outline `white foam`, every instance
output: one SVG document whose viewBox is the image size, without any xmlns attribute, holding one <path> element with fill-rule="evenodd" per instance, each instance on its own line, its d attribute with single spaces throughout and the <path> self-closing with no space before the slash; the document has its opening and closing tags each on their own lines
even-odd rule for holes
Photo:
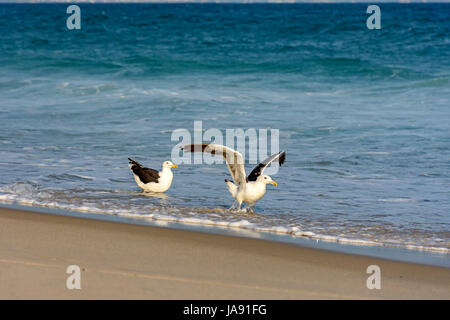
<svg viewBox="0 0 450 320">
<path fill-rule="evenodd" d="M 92 180 L 92 181 L 96 180 L 96 178 L 88 176 L 81 175 L 75 174 L 70 174 L 72 175 L 79 178 L 88 180 Z"/>
<path fill-rule="evenodd" d="M 316 234 L 314 232 L 302 231 L 296 231 L 294 234 L 294 236 L 303 237 L 312 237 Z"/>
<path fill-rule="evenodd" d="M 290 235 L 296 237 L 308 238 L 320 241 L 335 242 L 345 244 L 368 246 L 400 247 L 415 250 L 436 252 L 445 254 L 449 253 L 450 249 L 443 247 L 437 247 L 408 244 L 394 239 L 381 242 L 359 239 L 354 239 L 338 236 L 319 234 L 306 230 L 302 230 L 300 226 L 287 227 L 281 226 L 263 227 L 255 225 L 247 220 L 229 221 L 214 221 L 209 219 L 205 219 L 192 217 L 175 217 L 171 215 L 161 213 L 137 214 L 131 210 L 121 209 L 102 209 L 86 205 L 62 204 L 51 201 L 41 201 L 31 198 L 19 197 L 15 194 L 9 193 L 0 193 L 0 202 L 5 203 L 44 207 L 57 208 L 64 210 L 94 213 L 97 214 L 109 214 L 124 217 L 129 217 L 137 219 L 148 219 L 153 221 L 156 225 L 163 226 L 168 226 L 170 222 L 174 222 L 184 224 L 210 226 L 227 229 L 230 228 L 238 230 L 242 233 L 257 237 L 261 233 L 273 233 Z M 27 196 L 32 196 L 35 191 L 31 185 L 15 185 L 13 188 L 15 192 L 20 191 Z M 4 187 L 0 192 L 6 192 Z"/>
<path fill-rule="evenodd" d="M 238 221 L 229 223 L 229 227 L 235 228 L 239 228 L 243 227 L 247 228 L 251 226 L 253 226 L 253 224 L 246 220 L 240 220 L 242 221 Z"/>
<path fill-rule="evenodd" d="M 209 225 L 215 225 L 215 222 L 211 220 L 206 219 L 192 218 L 179 218 L 177 221 L 177 222 L 191 224 Z"/>
</svg>

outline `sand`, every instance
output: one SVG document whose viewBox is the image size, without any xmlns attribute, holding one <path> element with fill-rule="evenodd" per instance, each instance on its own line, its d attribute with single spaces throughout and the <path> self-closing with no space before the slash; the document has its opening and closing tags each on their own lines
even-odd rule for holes
<svg viewBox="0 0 450 320">
<path fill-rule="evenodd" d="M 0 299 L 7 299 L 424 299 L 450 299 L 450 269 L 381 259 L 308 248 L 292 244 L 158 227 L 143 226 L 9 209 L 0 209 Z M 69 290 L 66 286 L 67 277 L 66 270 L 69 265 L 78 265 L 81 269 L 81 290 Z M 369 265 L 378 265 L 381 270 L 381 289 L 367 289 L 366 282 L 368 276 L 366 270 Z"/>
</svg>

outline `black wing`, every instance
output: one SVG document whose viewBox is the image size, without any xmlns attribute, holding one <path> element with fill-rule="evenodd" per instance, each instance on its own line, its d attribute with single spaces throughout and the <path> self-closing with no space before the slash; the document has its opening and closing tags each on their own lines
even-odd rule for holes
<svg viewBox="0 0 450 320">
<path fill-rule="evenodd" d="M 153 169 L 144 167 L 139 163 L 129 158 L 128 159 L 131 166 L 130 167 L 134 174 L 137 175 L 142 182 L 145 183 L 153 182 L 158 183 L 160 177 L 158 171 Z"/>
<path fill-rule="evenodd" d="M 278 159 L 278 162 L 280 166 L 285 162 L 286 154 L 285 150 L 271 156 L 263 161 L 263 162 L 259 163 L 247 177 L 248 181 L 256 181 L 258 177 L 262 174 L 266 167 L 268 166 L 274 161 Z"/>
</svg>

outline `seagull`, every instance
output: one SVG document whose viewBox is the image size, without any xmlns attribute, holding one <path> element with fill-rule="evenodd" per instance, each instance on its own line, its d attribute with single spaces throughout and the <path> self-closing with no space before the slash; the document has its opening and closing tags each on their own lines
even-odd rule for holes
<svg viewBox="0 0 450 320">
<path fill-rule="evenodd" d="M 277 187 L 277 183 L 269 176 L 263 174 L 264 169 L 277 159 L 280 166 L 284 163 L 286 155 L 285 150 L 271 156 L 258 164 L 248 176 L 246 176 L 242 154 L 226 146 L 215 144 L 190 144 L 180 147 L 185 152 L 203 152 L 222 155 L 225 159 L 230 173 L 235 182 L 225 179 L 228 189 L 235 201 L 230 209 L 235 209 L 240 210 L 243 201 L 248 204 L 248 209 L 252 210 L 255 203 L 264 196 L 267 184 L 271 184 Z"/>
<path fill-rule="evenodd" d="M 174 164 L 170 161 L 166 161 L 162 163 L 162 170 L 158 172 L 157 170 L 152 169 L 144 167 L 138 162 L 129 158 L 129 166 L 133 174 L 135 180 L 138 186 L 147 192 L 155 192 L 159 193 L 167 191 L 170 187 L 173 179 L 173 174 L 170 168 L 178 168 L 178 166 Z"/>
</svg>

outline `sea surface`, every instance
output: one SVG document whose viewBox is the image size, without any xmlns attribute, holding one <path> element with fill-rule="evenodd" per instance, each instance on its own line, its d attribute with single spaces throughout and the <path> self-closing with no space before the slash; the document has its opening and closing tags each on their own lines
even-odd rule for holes
<svg viewBox="0 0 450 320">
<path fill-rule="evenodd" d="M 67 30 L 67 5 L 0 4 L 0 202 L 49 207 L 142 219 L 287 234 L 293 237 L 434 251 L 447 256 L 450 246 L 450 4 L 381 5 L 381 31 L 366 28 L 367 5 L 347 4 L 300 5 L 136 4 L 93 5 L 81 3 L 81 30 Z M 145 194 L 135 185 L 126 158 L 132 157 L 150 167 L 159 169 L 162 162 L 171 159 L 171 152 L 178 142 L 171 139 L 174 129 L 186 129 L 194 136 L 194 121 L 203 121 L 203 129 L 216 128 L 222 132 L 229 128 L 279 129 L 279 147 L 287 151 L 286 162 L 272 178 L 278 182 L 278 187 L 269 186 L 265 197 L 257 203 L 255 214 L 228 211 L 233 201 L 223 181 L 230 176 L 225 165 L 179 164 L 171 190 L 160 196 Z M 249 173 L 254 164 L 246 163 L 246 169 Z"/>
</svg>

